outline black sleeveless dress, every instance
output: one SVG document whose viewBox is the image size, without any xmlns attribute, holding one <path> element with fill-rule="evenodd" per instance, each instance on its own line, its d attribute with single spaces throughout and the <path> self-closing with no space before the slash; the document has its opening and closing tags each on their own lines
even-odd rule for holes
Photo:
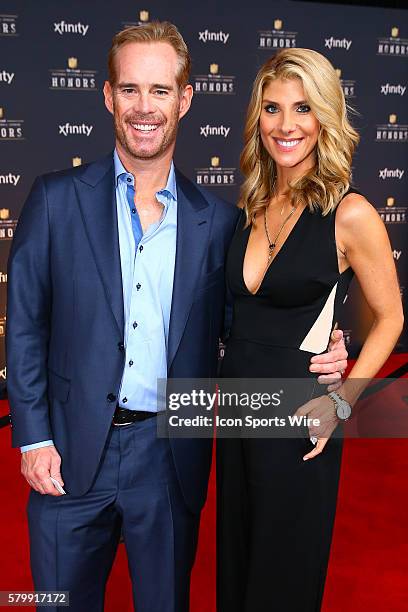
<svg viewBox="0 0 408 612">
<path fill-rule="evenodd" d="M 321 607 L 336 506 L 342 447 L 342 437 L 331 437 L 322 453 L 313 459 L 304 462 L 302 457 L 314 447 L 307 436 L 292 438 L 242 438 L 217 440 L 217 612 L 317 612 Z M 308 371 L 311 355 L 326 351 L 333 328 L 353 274 L 351 268 L 339 273 L 335 237 L 335 212 L 324 217 L 318 212 L 311 213 L 306 207 L 270 265 L 256 294 L 249 293 L 243 278 L 243 263 L 251 227 L 244 229 L 245 219 L 243 214 L 230 246 L 226 267 L 227 282 L 233 299 L 233 317 L 231 333 L 226 348 L 221 373 L 224 378 L 301 378 L 317 387 L 316 376 Z"/>
</svg>

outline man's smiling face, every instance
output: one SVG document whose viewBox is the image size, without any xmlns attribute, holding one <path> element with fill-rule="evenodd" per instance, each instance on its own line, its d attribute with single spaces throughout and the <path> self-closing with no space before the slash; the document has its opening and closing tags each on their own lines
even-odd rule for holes
<svg viewBox="0 0 408 612">
<path fill-rule="evenodd" d="M 127 43 L 118 50 L 115 58 L 116 70 L 116 82 L 112 87 L 107 81 L 104 88 L 105 104 L 114 117 L 116 144 L 119 151 L 135 159 L 151 159 L 158 158 L 174 148 L 179 121 L 189 108 L 192 94 L 190 85 L 181 90 L 177 82 L 178 57 L 172 46 L 166 42 L 144 43 Z"/>
</svg>

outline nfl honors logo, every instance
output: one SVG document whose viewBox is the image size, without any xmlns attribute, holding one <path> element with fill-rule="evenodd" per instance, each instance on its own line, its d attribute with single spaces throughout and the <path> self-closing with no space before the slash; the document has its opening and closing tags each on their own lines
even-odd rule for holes
<svg viewBox="0 0 408 612">
<path fill-rule="evenodd" d="M 17 223 L 17 219 L 10 219 L 10 210 L 6 208 L 0 208 L 0 240 L 13 240 L 14 233 Z"/>
<path fill-rule="evenodd" d="M 144 25 L 150 21 L 150 15 L 148 10 L 143 9 L 139 11 L 138 20 L 132 21 L 133 20 L 129 20 L 121 23 L 123 28 L 138 26 Z"/>
<path fill-rule="evenodd" d="M 61 69 L 50 70 L 51 80 L 49 89 L 54 90 L 85 91 L 96 91 L 96 77 L 97 71 L 93 70 L 83 70 L 79 68 L 79 61 L 77 57 L 72 56 L 67 58 L 67 68 Z"/>
<path fill-rule="evenodd" d="M 400 37 L 400 32 L 399 27 L 395 26 L 391 28 L 390 37 L 383 37 L 378 39 L 377 51 L 377 55 L 398 56 L 408 56 L 408 39 Z"/>
<path fill-rule="evenodd" d="M 283 21 L 277 17 L 274 21 L 272 30 L 263 30 L 259 31 L 258 49 L 275 50 L 286 48 L 296 47 L 296 38 L 297 32 L 292 32 L 283 30 Z"/>
<path fill-rule="evenodd" d="M 406 224 L 406 217 L 407 207 L 401 206 L 396 204 L 395 198 L 390 196 L 386 200 L 386 205 L 382 207 L 377 209 L 378 213 L 385 224 Z"/>
<path fill-rule="evenodd" d="M 24 120 L 14 119 L 10 119 L 6 118 L 4 108 L 0 107 L 0 141 L 17 141 L 24 140 L 23 130 L 23 126 Z"/>
<path fill-rule="evenodd" d="M 220 73 L 219 65 L 216 63 L 211 63 L 209 66 L 209 73 L 205 75 L 198 75 L 194 76 L 194 92 L 198 94 L 211 94 L 230 95 L 235 94 L 235 76 L 227 76 Z"/>
<path fill-rule="evenodd" d="M 346 79 L 342 78 L 342 70 L 338 68 L 336 70 L 337 75 L 339 78 L 342 89 L 345 97 L 348 98 L 354 98 L 356 94 L 355 93 L 355 87 L 356 81 L 354 80 Z"/>
<path fill-rule="evenodd" d="M 380 125 L 377 126 L 376 135 L 376 142 L 402 142 L 406 143 L 408 140 L 408 125 L 397 124 L 397 115 L 393 113 L 389 115 L 388 124 Z"/>
<path fill-rule="evenodd" d="M 10 37 L 14 36 L 18 36 L 17 26 L 17 22 L 18 16 L 16 15 L 10 15 L 0 14 L 0 36 Z"/>
<path fill-rule="evenodd" d="M 224 168 L 220 166 L 220 156 L 212 156 L 210 162 L 210 167 L 196 169 L 196 184 L 208 187 L 227 187 L 235 185 L 235 176 L 236 168 Z"/>
</svg>

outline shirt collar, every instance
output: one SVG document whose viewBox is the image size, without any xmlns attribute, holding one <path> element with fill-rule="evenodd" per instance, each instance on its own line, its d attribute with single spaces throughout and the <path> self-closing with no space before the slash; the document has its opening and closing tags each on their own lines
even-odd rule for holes
<svg viewBox="0 0 408 612">
<path fill-rule="evenodd" d="M 166 186 L 161 190 L 157 193 L 171 196 L 173 200 L 177 200 L 176 178 L 175 174 L 175 170 L 173 160 L 171 164 Z M 118 185 L 119 179 L 125 180 L 126 177 L 130 177 L 132 180 L 131 184 L 134 185 L 134 180 L 133 175 L 127 172 L 123 165 L 115 147 L 114 154 L 114 160 L 115 180 L 116 188 Z"/>
</svg>

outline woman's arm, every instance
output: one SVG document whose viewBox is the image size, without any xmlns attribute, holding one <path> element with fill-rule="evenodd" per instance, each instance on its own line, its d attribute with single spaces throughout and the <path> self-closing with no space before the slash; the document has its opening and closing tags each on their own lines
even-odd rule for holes
<svg viewBox="0 0 408 612">
<path fill-rule="evenodd" d="M 343 398 L 353 406 L 361 393 L 382 366 L 395 346 L 403 326 L 403 311 L 395 266 L 387 233 L 384 225 L 374 207 L 362 196 L 355 194 L 348 194 L 340 204 L 336 214 L 336 242 L 339 249 L 345 256 L 348 263 L 353 269 L 362 289 L 364 295 L 374 315 L 374 321 L 357 360 L 348 377 L 336 391 Z M 297 414 L 317 419 L 321 425 L 309 428 L 310 435 L 316 437 L 316 447 L 304 456 L 304 460 L 312 459 L 322 452 L 332 433 L 339 423 L 332 400 L 327 395 L 313 399 L 297 410 Z"/>
<path fill-rule="evenodd" d="M 338 248 L 344 253 L 347 261 L 354 271 L 369 306 L 374 316 L 374 321 L 357 360 L 346 381 L 337 392 L 353 404 L 371 378 L 375 376 L 392 351 L 403 328 L 403 312 L 398 281 L 391 248 L 386 229 L 376 210 L 363 196 L 356 194 L 348 194 L 339 205 L 336 215 L 336 240 Z"/>
</svg>

